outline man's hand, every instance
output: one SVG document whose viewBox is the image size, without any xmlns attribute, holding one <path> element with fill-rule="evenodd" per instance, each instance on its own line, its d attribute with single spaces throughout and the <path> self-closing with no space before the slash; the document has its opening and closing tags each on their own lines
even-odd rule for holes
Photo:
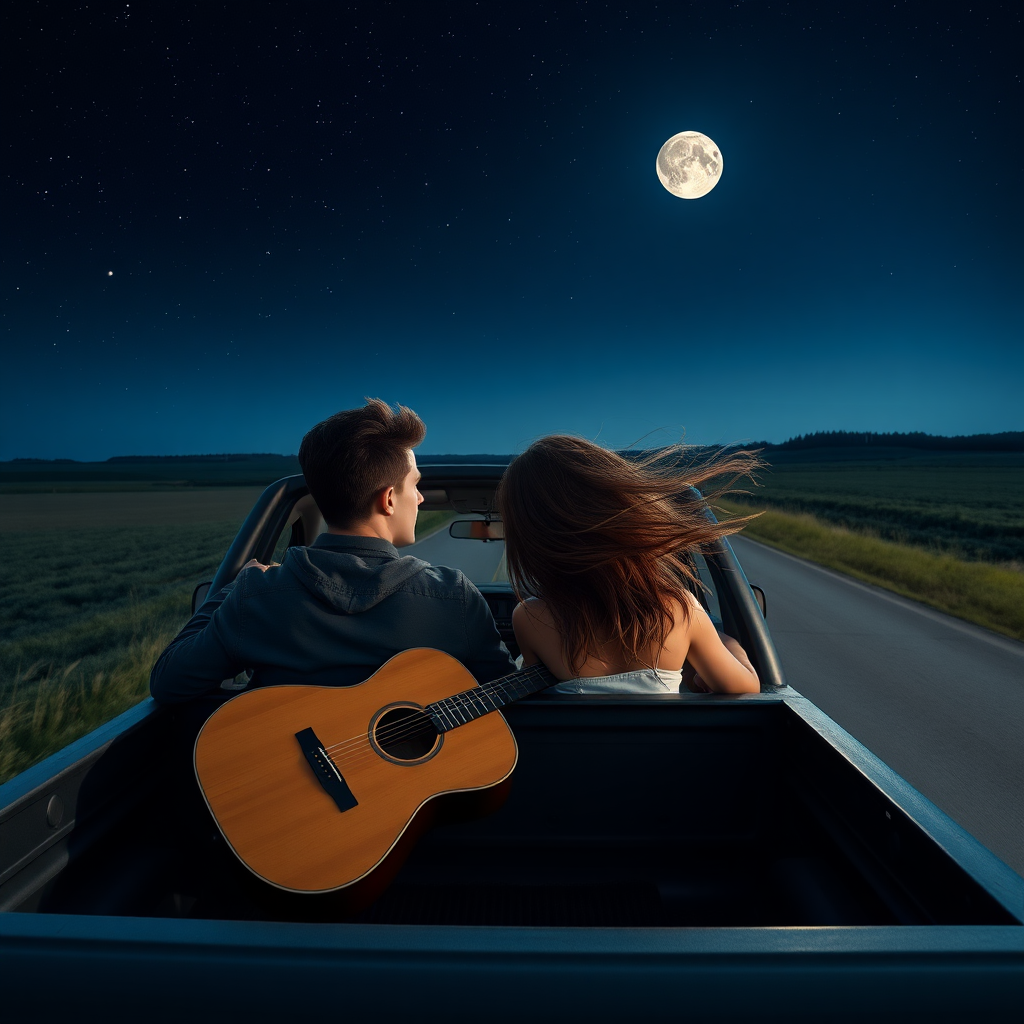
<svg viewBox="0 0 1024 1024">
<path fill-rule="evenodd" d="M 264 573 L 269 567 L 278 566 L 280 563 L 273 562 L 268 565 L 263 564 L 254 558 L 253 558 L 243 566 L 240 572 L 251 567 L 255 567 Z"/>
</svg>

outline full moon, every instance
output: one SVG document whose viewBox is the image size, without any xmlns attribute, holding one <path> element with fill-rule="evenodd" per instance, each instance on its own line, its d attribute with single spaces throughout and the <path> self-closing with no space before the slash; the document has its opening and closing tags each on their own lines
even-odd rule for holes
<svg viewBox="0 0 1024 1024">
<path fill-rule="evenodd" d="M 708 136 L 695 131 L 685 131 L 675 135 L 665 142 L 658 154 L 656 162 L 657 173 L 662 185 L 675 196 L 686 199 L 695 199 L 704 196 L 714 188 L 722 173 L 723 159 L 719 148 Z"/>
</svg>

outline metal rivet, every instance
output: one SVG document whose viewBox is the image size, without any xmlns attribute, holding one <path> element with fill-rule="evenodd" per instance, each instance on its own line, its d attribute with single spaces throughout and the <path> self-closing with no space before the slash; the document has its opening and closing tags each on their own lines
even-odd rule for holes
<svg viewBox="0 0 1024 1024">
<path fill-rule="evenodd" d="M 50 827 L 55 828 L 59 826 L 63 820 L 64 808 L 62 799 L 56 794 L 50 797 L 47 805 L 46 816 L 47 822 Z"/>
</svg>

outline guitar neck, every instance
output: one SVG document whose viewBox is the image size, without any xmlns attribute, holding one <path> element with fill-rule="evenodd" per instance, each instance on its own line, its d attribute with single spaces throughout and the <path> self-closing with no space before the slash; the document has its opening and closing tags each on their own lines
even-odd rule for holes
<svg viewBox="0 0 1024 1024">
<path fill-rule="evenodd" d="M 547 688 L 559 682 L 543 665 L 536 665 L 467 690 L 429 705 L 425 709 L 439 732 L 446 732 L 522 698 Z"/>
</svg>

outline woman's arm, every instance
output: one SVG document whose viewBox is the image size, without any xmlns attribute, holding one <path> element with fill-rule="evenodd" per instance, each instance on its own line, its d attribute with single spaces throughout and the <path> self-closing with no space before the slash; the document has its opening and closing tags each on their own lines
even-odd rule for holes
<svg viewBox="0 0 1024 1024">
<path fill-rule="evenodd" d="M 684 684 L 697 692 L 752 693 L 759 692 L 759 679 L 744 650 L 734 638 L 719 633 L 704 609 L 695 602 L 690 606 L 689 633 L 689 646 L 686 657 L 687 666 L 692 666 L 699 678 L 695 679 L 684 669 Z"/>
</svg>

